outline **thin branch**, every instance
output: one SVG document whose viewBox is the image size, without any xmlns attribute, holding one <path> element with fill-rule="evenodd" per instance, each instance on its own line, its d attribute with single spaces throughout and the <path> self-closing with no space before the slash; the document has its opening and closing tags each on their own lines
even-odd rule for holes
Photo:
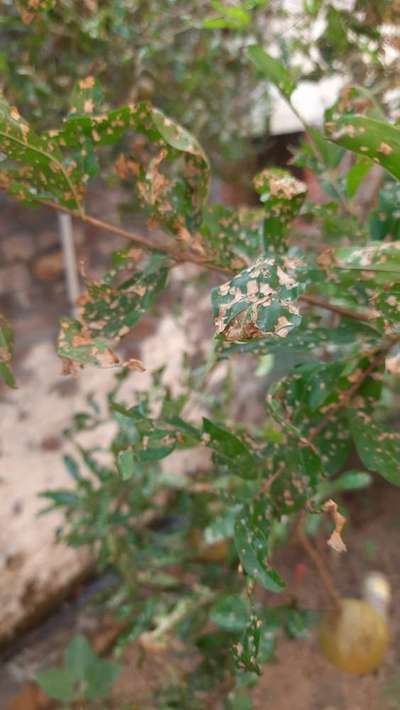
<svg viewBox="0 0 400 710">
<path fill-rule="evenodd" d="M 350 216 L 354 216 L 351 209 L 344 199 L 342 194 L 338 186 L 336 178 L 332 171 L 327 164 L 312 134 L 311 127 L 296 108 L 290 99 L 286 99 L 287 102 L 291 110 L 301 123 L 308 138 L 310 146 L 315 156 L 320 163 L 325 166 L 325 173 L 335 192 L 342 209 L 342 212 Z"/>
<path fill-rule="evenodd" d="M 322 308 L 346 317 L 354 319 L 358 321 L 370 322 L 372 318 L 371 314 L 367 312 L 354 311 L 341 306 L 330 303 L 311 295 L 300 295 L 299 300 L 312 305 Z"/>
<path fill-rule="evenodd" d="M 329 599 L 330 599 L 335 610 L 340 611 L 341 607 L 341 601 L 340 596 L 336 589 L 332 578 L 327 569 L 324 561 L 315 547 L 311 543 L 305 534 L 303 529 L 304 523 L 304 511 L 301 511 L 296 523 L 295 532 L 297 538 L 307 555 L 313 563 L 320 578 Z"/>
<path fill-rule="evenodd" d="M 166 244 L 158 245 L 142 236 L 132 232 L 122 227 L 117 226 L 86 214 L 80 214 L 66 207 L 47 201 L 41 201 L 41 203 L 49 207 L 58 211 L 62 211 L 82 221 L 95 227 L 112 233 L 122 237 L 149 251 L 156 252 L 161 252 L 170 256 L 178 263 L 188 262 L 197 264 L 206 268 L 220 272 L 230 274 L 231 271 L 222 267 L 215 266 L 204 259 L 190 252 L 178 251 Z"/>
<path fill-rule="evenodd" d="M 67 213 L 85 223 L 120 236 L 149 251 L 165 253 L 178 263 L 183 263 L 187 262 L 196 264 L 205 268 L 230 276 L 234 273 L 231 269 L 217 266 L 191 252 L 178 251 L 168 245 L 159 245 L 138 234 L 86 214 L 80 214 L 69 208 L 47 201 L 42 200 L 41 203 L 53 209 Z M 317 306 L 321 308 L 353 319 L 359 321 L 369 322 L 371 318 L 368 314 L 356 311 L 332 304 L 311 295 L 300 295 L 299 300 L 305 303 Z"/>
</svg>

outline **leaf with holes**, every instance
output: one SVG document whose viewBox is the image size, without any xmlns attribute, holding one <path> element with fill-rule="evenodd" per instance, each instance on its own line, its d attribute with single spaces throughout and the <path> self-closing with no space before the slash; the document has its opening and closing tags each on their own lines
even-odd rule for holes
<svg viewBox="0 0 400 710">
<path fill-rule="evenodd" d="M 93 366 L 102 368 L 125 367 L 142 371 L 144 370 L 143 364 L 139 360 L 133 359 L 123 362 L 120 359 L 109 347 L 109 339 L 93 334 L 81 323 L 77 320 L 72 320 L 64 317 L 60 322 L 60 328 L 57 352 L 64 362 L 63 369 L 63 374 L 75 374 L 82 368 L 86 366 Z"/>
<path fill-rule="evenodd" d="M 285 239 L 289 223 L 298 213 L 304 201 L 307 189 L 305 184 L 292 176 L 288 171 L 277 168 L 264 169 L 254 177 L 254 186 L 259 195 L 264 207 L 265 214 L 263 228 L 264 251 L 267 252 L 281 249 L 285 250 L 287 245 Z"/>
<path fill-rule="evenodd" d="M 58 351 L 61 357 L 74 362 L 80 367 L 87 365 L 96 365 L 102 367 L 119 366 L 123 364 L 111 349 L 137 322 L 146 310 L 152 306 L 158 294 L 165 286 L 168 270 L 167 266 L 168 262 L 164 255 L 153 254 L 145 258 L 141 270 L 131 271 L 136 266 L 133 258 L 136 254 L 127 249 L 114 255 L 115 268 L 105 275 L 102 282 L 94 282 L 87 279 L 87 291 L 78 298 L 81 309 L 79 320 L 62 319 Z M 124 364 L 133 369 L 141 369 L 139 361 L 132 360 Z"/>
<path fill-rule="evenodd" d="M 208 194 L 209 170 L 208 161 L 198 141 L 185 129 L 145 101 L 109 111 L 99 111 L 94 98 L 88 96 L 88 91 L 97 89 L 97 83 L 90 77 L 80 82 L 80 87 L 89 81 L 92 85 L 78 93 L 74 100 L 74 111 L 66 118 L 61 129 L 50 133 L 52 140 L 73 151 L 72 171 L 84 164 L 95 167 L 97 152 L 104 146 L 115 145 L 128 135 L 137 137 L 132 142 L 132 151 L 126 155 L 120 154 L 114 166 L 116 174 L 124 181 L 132 179 L 140 198 L 150 215 L 182 241 L 190 241 L 190 233 L 200 225 L 204 203 Z M 138 135 L 145 137 L 145 146 L 142 139 L 137 141 Z"/>
<path fill-rule="evenodd" d="M 297 303 L 298 298 L 305 288 L 307 278 L 303 262 L 299 257 L 288 257 L 260 259 L 248 268 L 241 271 L 230 281 L 212 290 L 212 304 L 217 334 L 223 334 L 224 339 L 228 341 L 250 340 L 265 335 L 281 338 L 286 338 L 290 331 L 301 323 L 301 317 Z"/>
</svg>

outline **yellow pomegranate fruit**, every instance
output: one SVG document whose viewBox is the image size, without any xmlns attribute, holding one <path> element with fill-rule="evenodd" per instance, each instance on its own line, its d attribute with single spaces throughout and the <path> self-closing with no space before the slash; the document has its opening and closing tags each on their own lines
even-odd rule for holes
<svg viewBox="0 0 400 710">
<path fill-rule="evenodd" d="M 340 670 L 354 674 L 367 674 L 377 669 L 381 664 L 387 649 L 389 641 L 389 629 L 385 616 L 364 600 L 352 598 L 343 598 L 340 610 L 327 612 L 322 619 L 320 629 L 320 648 L 327 659 Z"/>
</svg>

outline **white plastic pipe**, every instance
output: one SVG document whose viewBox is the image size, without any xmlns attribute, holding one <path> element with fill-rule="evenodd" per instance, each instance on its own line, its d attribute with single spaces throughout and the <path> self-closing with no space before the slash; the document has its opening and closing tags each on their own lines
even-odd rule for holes
<svg viewBox="0 0 400 710">
<path fill-rule="evenodd" d="M 78 272 L 73 232 L 72 220 L 70 215 L 63 213 L 58 213 L 59 232 L 63 251 L 65 271 L 65 276 L 67 295 L 73 311 L 75 311 L 77 298 L 78 298 L 80 291 Z"/>
</svg>

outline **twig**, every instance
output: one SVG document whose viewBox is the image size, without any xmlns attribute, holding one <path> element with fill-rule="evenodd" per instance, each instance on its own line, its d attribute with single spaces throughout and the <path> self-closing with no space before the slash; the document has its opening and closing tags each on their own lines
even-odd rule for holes
<svg viewBox="0 0 400 710">
<path fill-rule="evenodd" d="M 75 212 L 71 209 L 56 204 L 48 201 L 41 201 L 42 204 L 58 211 L 62 211 L 84 222 L 100 229 L 105 230 L 129 240 L 148 251 L 165 253 L 170 256 L 176 263 L 194 263 L 210 270 L 225 274 L 228 276 L 234 273 L 231 269 L 217 266 L 191 252 L 177 251 L 168 245 L 159 245 L 136 233 L 131 232 L 126 229 L 101 220 L 86 214 L 82 214 Z M 370 322 L 370 317 L 368 314 L 356 311 L 332 304 L 311 295 L 303 295 L 299 295 L 299 301 L 320 307 L 320 308 L 360 321 Z"/>
<path fill-rule="evenodd" d="M 341 599 L 336 589 L 332 578 L 326 567 L 325 563 L 319 553 L 306 536 L 303 529 L 304 521 L 304 510 L 299 514 L 295 529 L 296 536 L 308 556 L 313 563 L 320 578 L 325 590 L 335 609 L 339 611 L 341 607 Z"/>
<path fill-rule="evenodd" d="M 316 297 L 311 295 L 306 295 L 302 294 L 304 295 L 300 295 L 299 300 L 304 302 L 330 311 L 346 317 L 360 321 L 368 322 L 372 319 L 372 315 L 358 311 L 354 311 L 350 309 L 337 305 L 327 302 Z"/>
<path fill-rule="evenodd" d="M 41 203 L 51 208 L 68 214 L 88 224 L 115 234 L 131 241 L 149 251 L 156 252 L 162 252 L 172 257 L 176 262 L 180 263 L 187 262 L 194 263 L 212 270 L 230 274 L 231 271 L 222 267 L 215 266 L 204 259 L 190 252 L 178 251 L 166 244 L 158 245 L 151 241 L 136 233 L 131 232 L 123 228 L 101 220 L 86 214 L 80 214 L 69 208 L 47 201 L 41 201 Z"/>
</svg>

